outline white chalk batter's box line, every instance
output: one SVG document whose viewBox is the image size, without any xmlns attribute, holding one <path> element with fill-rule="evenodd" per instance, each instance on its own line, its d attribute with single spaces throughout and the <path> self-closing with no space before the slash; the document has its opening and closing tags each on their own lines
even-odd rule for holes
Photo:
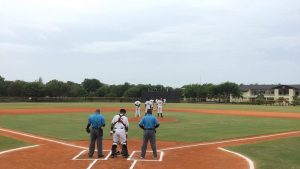
<svg viewBox="0 0 300 169">
<path fill-rule="evenodd" d="M 73 156 L 72 160 L 79 161 L 93 161 L 95 160 L 100 161 L 104 161 L 108 160 L 111 155 L 111 151 L 109 150 L 103 150 L 103 152 L 109 152 L 107 156 L 104 158 L 88 158 L 78 159 L 80 156 L 87 152 L 88 152 L 88 150 L 84 150 L 82 151 L 74 157 Z"/>
<path fill-rule="evenodd" d="M 164 152 L 159 150 L 157 151 L 159 154 L 159 158 L 154 160 L 142 159 L 137 159 L 133 158 L 134 154 L 138 152 L 142 152 L 140 151 L 133 151 L 130 156 L 129 156 L 127 160 L 132 161 L 145 161 L 158 162 L 162 162 L 164 154 Z M 154 153 L 151 151 L 147 151 L 147 153 Z"/>
</svg>

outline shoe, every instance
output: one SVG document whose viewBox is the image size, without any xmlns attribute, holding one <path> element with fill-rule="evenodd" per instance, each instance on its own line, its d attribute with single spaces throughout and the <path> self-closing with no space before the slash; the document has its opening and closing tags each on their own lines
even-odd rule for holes
<svg viewBox="0 0 300 169">
<path fill-rule="evenodd" d="M 98 155 L 98 158 L 103 158 L 105 156 L 103 155 Z"/>
<path fill-rule="evenodd" d="M 111 158 L 115 158 L 117 156 L 112 154 L 111 157 Z"/>
<path fill-rule="evenodd" d="M 140 157 L 140 159 L 144 159 L 146 157 Z"/>
<path fill-rule="evenodd" d="M 128 158 L 129 157 L 128 153 L 127 155 L 123 155 L 124 158 Z"/>
<path fill-rule="evenodd" d="M 154 160 L 157 160 L 159 158 L 155 157 L 154 156 Z"/>
</svg>

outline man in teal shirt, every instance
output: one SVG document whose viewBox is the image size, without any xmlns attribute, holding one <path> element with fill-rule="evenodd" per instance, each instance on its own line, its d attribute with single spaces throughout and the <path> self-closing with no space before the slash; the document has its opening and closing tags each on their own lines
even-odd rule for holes
<svg viewBox="0 0 300 169">
<path fill-rule="evenodd" d="M 105 125 L 105 121 L 104 116 L 100 114 L 100 109 L 96 109 L 95 113 L 89 116 L 88 121 L 88 123 L 86 129 L 87 133 L 91 134 L 90 135 L 90 140 L 89 153 L 89 157 L 92 158 L 95 150 L 95 143 L 97 139 L 98 157 L 99 158 L 100 158 L 104 156 L 103 153 L 102 143 L 103 137 L 103 131 L 102 127 L 106 126 Z"/>
<path fill-rule="evenodd" d="M 143 142 L 143 144 L 141 148 L 141 158 L 145 158 L 147 147 L 148 142 L 150 139 L 150 144 L 152 149 L 154 158 L 157 159 L 156 139 L 156 128 L 158 128 L 160 124 L 156 118 L 156 117 L 152 115 L 152 110 L 148 108 L 146 116 L 143 117 L 139 123 L 140 129 L 141 127 L 144 131 Z"/>
</svg>

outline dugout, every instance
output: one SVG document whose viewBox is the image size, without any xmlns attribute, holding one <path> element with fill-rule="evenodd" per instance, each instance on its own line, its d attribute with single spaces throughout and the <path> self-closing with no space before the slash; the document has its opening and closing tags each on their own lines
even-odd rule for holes
<svg viewBox="0 0 300 169">
<path fill-rule="evenodd" d="M 179 91 L 164 92 L 156 91 L 153 91 L 149 92 L 142 92 L 141 100 L 144 101 L 146 101 L 148 99 L 155 99 L 153 100 L 160 98 L 166 99 L 167 103 L 170 102 L 175 103 L 179 103 L 180 101 L 181 96 L 181 92 Z"/>
</svg>

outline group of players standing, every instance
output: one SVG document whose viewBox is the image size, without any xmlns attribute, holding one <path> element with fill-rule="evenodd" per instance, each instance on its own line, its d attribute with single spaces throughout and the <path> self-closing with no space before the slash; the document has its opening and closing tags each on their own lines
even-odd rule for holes
<svg viewBox="0 0 300 169">
<path fill-rule="evenodd" d="M 163 107 L 166 103 L 166 99 L 160 98 L 155 100 L 151 99 L 147 99 L 145 103 L 145 116 L 148 110 L 157 110 L 157 117 L 159 117 L 159 115 L 162 119 L 163 117 Z M 141 103 L 139 99 L 137 99 L 134 104 L 135 106 L 135 117 L 140 117 L 141 115 Z"/>
<path fill-rule="evenodd" d="M 152 149 L 153 157 L 157 160 L 156 137 L 156 130 L 160 125 L 159 121 L 152 114 L 153 110 L 157 109 L 157 116 L 163 118 L 163 113 L 162 108 L 166 103 L 166 99 L 159 98 L 161 99 L 152 100 L 148 99 L 145 103 L 145 116 L 141 119 L 139 123 L 139 127 L 144 130 L 143 138 L 143 142 L 141 148 L 141 153 L 140 158 L 145 158 L 147 146 L 149 140 Z M 111 151 L 111 158 L 117 157 L 117 155 L 121 155 L 125 158 L 129 157 L 127 146 L 127 139 L 129 126 L 129 122 L 126 116 L 126 109 L 120 109 L 119 114 L 114 116 L 111 122 L 111 129 L 110 133 L 113 139 Z M 95 113 L 89 116 L 87 125 L 86 130 L 90 135 L 89 157 L 92 158 L 95 150 L 95 144 L 97 141 L 98 154 L 98 158 L 104 157 L 102 148 L 103 132 L 103 127 L 105 127 L 105 121 L 104 116 L 100 113 L 100 109 L 96 109 Z M 138 98 L 134 103 L 136 109 L 135 116 L 140 118 L 141 107 L 141 103 Z M 119 143 L 121 146 L 121 152 L 116 150 Z"/>
</svg>

